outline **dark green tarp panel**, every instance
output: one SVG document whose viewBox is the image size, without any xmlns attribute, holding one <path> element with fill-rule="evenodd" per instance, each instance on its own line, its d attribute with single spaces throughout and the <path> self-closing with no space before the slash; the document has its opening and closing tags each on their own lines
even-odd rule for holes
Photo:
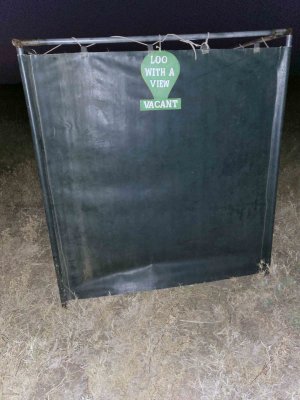
<svg viewBox="0 0 300 400">
<path fill-rule="evenodd" d="M 180 64 L 180 73 L 169 98 L 181 99 L 181 109 L 140 111 L 140 100 L 153 98 L 141 74 L 141 65 L 148 51 L 88 52 L 35 55 L 22 54 L 18 57 L 28 86 L 28 100 L 36 128 L 34 143 L 43 189 L 49 231 L 62 299 L 81 298 L 176 286 L 255 273 L 260 262 L 270 263 L 275 205 L 280 139 L 290 47 L 271 47 L 256 49 L 210 49 L 208 53 L 197 50 L 197 59 L 192 49 L 171 51 Z"/>
</svg>

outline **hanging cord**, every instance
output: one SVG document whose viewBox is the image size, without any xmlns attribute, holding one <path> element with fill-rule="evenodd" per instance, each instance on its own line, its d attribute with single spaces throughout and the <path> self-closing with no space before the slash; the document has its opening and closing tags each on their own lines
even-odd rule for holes
<svg viewBox="0 0 300 400">
<path fill-rule="evenodd" d="M 26 52 L 30 55 L 36 55 L 39 54 L 35 51 L 37 50 L 31 49 L 30 49 Z"/>
<path fill-rule="evenodd" d="M 74 37 L 72 37 L 73 41 L 74 39 L 75 41 L 80 47 L 82 52 L 87 51 L 83 49 L 87 49 L 89 47 L 96 45 L 96 43 L 93 43 L 86 46 L 82 46 L 78 40 Z M 61 44 L 58 45 L 50 49 L 44 53 L 42 54 L 45 55 L 60 47 L 61 46 L 63 45 Z"/>
<path fill-rule="evenodd" d="M 82 46 L 80 43 L 75 37 L 70 37 L 79 45 L 80 49 Z"/>
<path fill-rule="evenodd" d="M 200 46 L 202 53 L 205 54 L 209 52 L 210 48 L 209 43 L 208 45 L 209 36 L 209 32 L 207 33 L 207 37 L 206 39 Z"/>
<path fill-rule="evenodd" d="M 190 40 L 186 39 L 184 39 L 178 35 L 177 34 L 170 33 L 166 35 L 162 38 L 160 34 L 159 35 L 159 40 L 155 42 L 150 45 L 146 43 L 129 38 L 131 37 L 119 36 L 112 36 L 110 37 L 117 38 L 123 38 L 136 43 L 146 46 L 148 49 L 152 47 L 156 47 L 161 52 L 162 44 L 169 36 L 175 36 L 179 41 L 187 44 L 191 46 L 191 47 L 194 52 L 195 57 L 195 61 L 197 58 L 196 47 L 200 48 L 204 46 L 207 48 L 203 49 L 203 53 L 208 51 L 209 49 L 208 41 L 209 37 L 209 32 L 206 40 L 202 44 L 198 44 Z"/>
<path fill-rule="evenodd" d="M 184 39 L 178 35 L 177 34 L 169 33 L 170 34 L 166 34 L 164 38 L 162 40 L 159 34 L 159 41 L 153 43 L 153 47 L 154 46 L 157 44 L 159 44 L 158 48 L 160 52 L 161 50 L 161 43 L 165 41 L 166 40 L 168 36 L 175 36 L 179 41 L 187 44 L 191 46 L 192 50 L 194 51 L 195 59 L 196 61 L 197 57 L 196 48 L 201 48 L 202 44 L 198 44 L 192 41 L 193 40 Z M 208 38 L 207 38 L 205 42 L 207 42 Z"/>
<path fill-rule="evenodd" d="M 179 41 L 187 44 L 191 46 L 193 51 L 194 51 L 195 57 L 195 61 L 197 58 L 196 47 L 198 47 L 202 46 L 190 40 L 184 39 L 178 35 L 177 34 L 169 33 L 170 34 L 166 34 L 164 38 L 162 40 L 160 35 L 159 34 L 159 39 L 158 41 L 153 43 L 153 46 L 158 45 L 157 47 L 160 52 L 161 50 L 161 44 L 170 36 L 175 36 Z"/>
<path fill-rule="evenodd" d="M 133 42 L 146 46 L 148 49 L 148 44 L 147 44 L 143 42 L 132 39 L 130 37 L 120 36 L 110 36 L 113 38 L 122 38 L 130 41 Z"/>
<path fill-rule="evenodd" d="M 159 51 L 161 51 L 162 45 L 161 35 L 159 33 L 159 37 L 158 46 Z M 153 44 L 152 44 L 153 46 L 155 45 Z"/>
<path fill-rule="evenodd" d="M 196 48 L 200 48 L 203 54 L 208 52 L 210 48 L 208 44 L 209 34 L 207 34 L 207 38 L 204 42 L 200 44 L 196 43 L 192 40 L 184 39 L 177 34 L 169 33 L 162 38 L 159 33 L 159 40 L 151 44 L 147 44 L 147 43 L 132 39 L 130 37 L 122 36 L 116 35 L 118 36 L 111 36 L 111 38 L 122 38 L 127 40 L 147 47 L 150 52 L 156 44 L 157 50 L 161 51 L 163 42 L 166 41 L 169 36 L 173 36 L 177 38 L 181 42 L 185 43 L 191 46 L 195 56 L 195 60 L 197 60 Z M 71 38 L 80 46 L 81 51 L 87 51 L 86 49 L 97 44 L 98 43 L 92 43 L 86 46 L 82 46 L 80 42 L 74 37 Z M 63 44 L 59 44 L 42 54 L 47 54 L 60 47 Z"/>
<path fill-rule="evenodd" d="M 269 41 L 271 41 L 278 38 L 278 37 L 274 35 L 269 35 L 271 36 L 260 37 L 262 38 L 252 41 L 248 42 L 244 44 L 238 44 L 240 45 L 234 48 L 235 49 L 239 49 L 248 47 L 252 46 L 256 43 L 264 43 L 266 47 L 269 47 L 267 43 Z"/>
<path fill-rule="evenodd" d="M 42 54 L 45 55 L 60 47 L 62 44 L 60 44 L 52 48 L 44 53 Z"/>
<path fill-rule="evenodd" d="M 262 36 L 261 40 L 265 45 L 268 49 L 269 47 L 267 43 L 263 37 Z"/>
<path fill-rule="evenodd" d="M 87 46 L 80 45 L 82 44 L 74 37 L 71 38 L 75 40 L 75 41 L 80 47 L 81 52 L 87 52 Z"/>
</svg>

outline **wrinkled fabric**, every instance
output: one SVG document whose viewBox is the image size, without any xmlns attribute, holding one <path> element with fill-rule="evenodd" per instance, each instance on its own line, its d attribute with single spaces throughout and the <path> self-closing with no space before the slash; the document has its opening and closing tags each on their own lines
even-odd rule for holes
<svg viewBox="0 0 300 400">
<path fill-rule="evenodd" d="M 169 97 L 181 99 L 181 110 L 140 111 L 140 99 L 151 99 L 151 94 L 141 76 L 140 67 L 147 52 L 119 52 L 22 55 L 19 61 L 24 64 L 37 131 L 36 153 L 42 158 L 40 172 L 46 179 L 44 194 L 51 205 L 51 215 L 47 221 L 56 234 L 50 240 L 58 249 L 58 279 L 65 289 L 64 295 L 68 300 L 75 295 L 82 298 L 183 285 L 257 272 L 259 261 L 270 262 L 275 204 L 281 126 L 290 49 L 282 47 L 261 49 L 210 50 L 207 54 L 197 51 L 196 61 L 192 50 L 173 51 L 180 64 L 180 75 Z"/>
</svg>

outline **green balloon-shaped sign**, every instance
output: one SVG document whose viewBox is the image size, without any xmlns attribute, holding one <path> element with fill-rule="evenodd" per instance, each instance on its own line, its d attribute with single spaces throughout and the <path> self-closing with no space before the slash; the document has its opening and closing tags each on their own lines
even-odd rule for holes
<svg viewBox="0 0 300 400">
<path fill-rule="evenodd" d="M 181 99 L 169 99 L 168 97 L 180 73 L 180 65 L 178 60 L 172 53 L 165 51 L 153 51 L 145 57 L 141 65 L 141 73 L 145 82 L 153 96 L 153 99 L 141 100 L 140 104 L 140 108 L 142 111 L 153 110 L 168 110 L 181 109 Z"/>
</svg>

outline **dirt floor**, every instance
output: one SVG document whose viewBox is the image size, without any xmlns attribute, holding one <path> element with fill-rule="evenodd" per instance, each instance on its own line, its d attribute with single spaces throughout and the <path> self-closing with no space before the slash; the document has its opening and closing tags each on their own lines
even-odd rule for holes
<svg viewBox="0 0 300 400">
<path fill-rule="evenodd" d="M 290 84 L 283 145 L 274 241 L 273 261 L 268 277 L 261 274 L 205 284 L 141 293 L 70 302 L 67 309 L 61 309 L 51 255 L 27 118 L 20 86 L 0 87 L 0 232 L 0 399 L 31 400 L 142 400 L 171 400 L 300 399 L 300 216 L 300 156 L 299 79 Z"/>
</svg>

